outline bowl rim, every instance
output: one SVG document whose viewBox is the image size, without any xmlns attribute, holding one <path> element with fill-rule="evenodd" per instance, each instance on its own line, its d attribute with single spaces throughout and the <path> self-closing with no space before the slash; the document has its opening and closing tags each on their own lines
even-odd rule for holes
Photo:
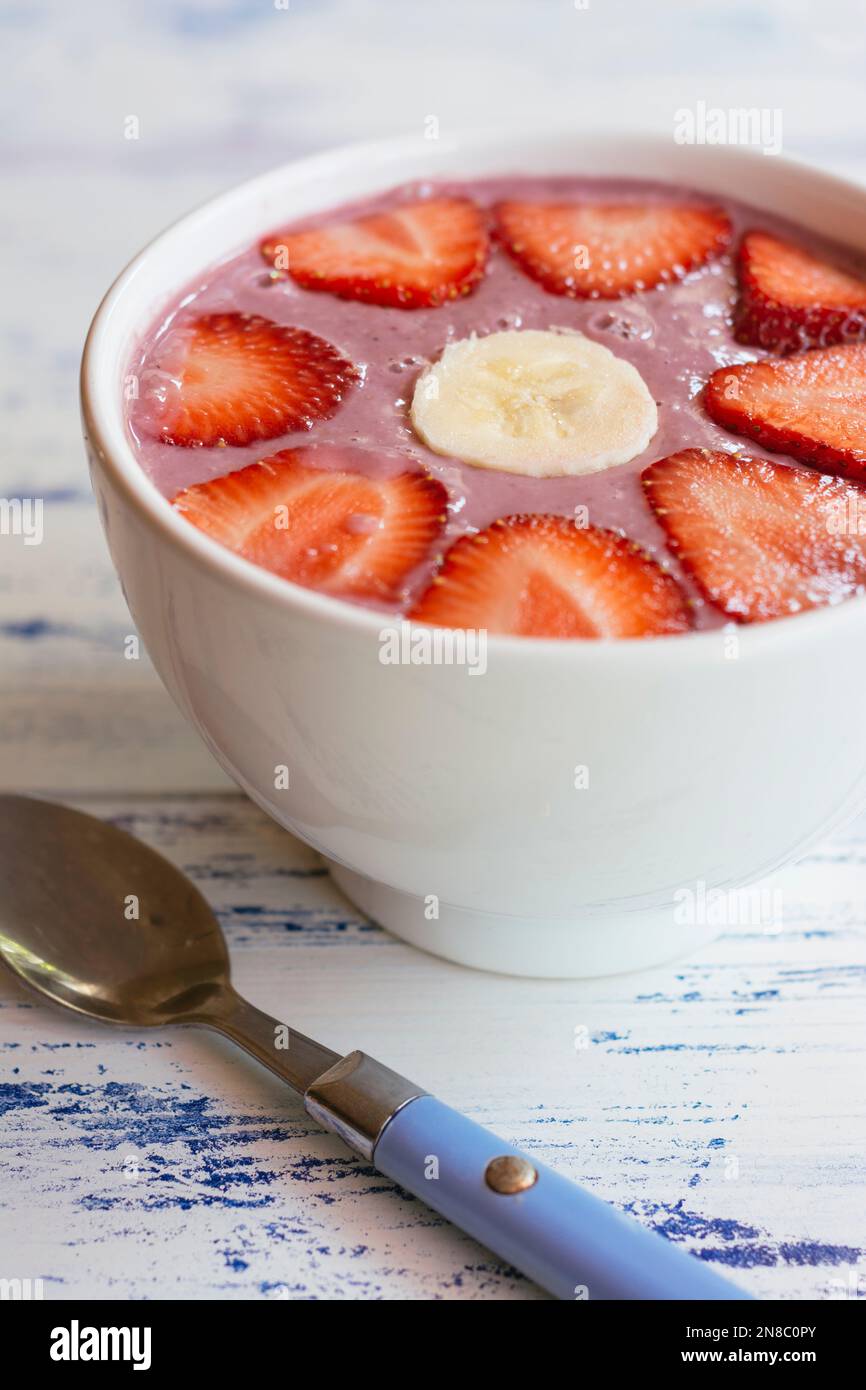
<svg viewBox="0 0 866 1390">
<path fill-rule="evenodd" d="M 376 637 L 408 620 L 299 586 L 245 560 L 189 524 L 151 482 L 136 457 L 122 421 L 115 420 L 112 406 L 120 403 L 120 372 L 110 346 L 114 319 L 131 286 L 148 275 L 150 264 L 210 219 L 256 200 L 288 178 L 323 178 L 348 159 L 382 175 L 385 190 L 389 167 L 414 152 L 429 159 L 429 144 L 416 136 L 401 135 L 368 142 L 351 142 L 287 162 L 212 197 L 188 211 L 149 241 L 116 276 L 97 308 L 86 337 L 80 369 L 80 400 L 84 433 L 111 483 L 153 534 L 223 584 L 287 612 L 298 612 L 346 631 Z M 744 653 L 778 649 L 808 638 L 810 633 L 860 624 L 866 613 L 866 594 L 781 619 L 752 624 L 726 623 L 720 627 L 651 638 L 624 638 L 590 641 L 487 634 L 488 653 L 510 659 L 531 653 L 533 658 L 560 661 L 649 661 L 661 651 L 665 662 L 717 660 L 720 642 L 735 631 Z M 533 142 L 549 147 L 586 138 L 586 132 L 570 127 L 526 127 L 461 129 L 439 143 L 438 153 L 501 150 L 504 144 Z M 861 201 L 866 216 L 866 188 L 787 156 L 773 156 L 772 163 L 794 178 Z M 670 136 L 598 130 L 590 134 L 594 146 L 671 153 Z M 763 164 L 765 156 L 756 150 L 706 145 L 700 149 L 709 166 L 743 167 Z M 219 262 L 203 259 L 201 269 Z"/>
</svg>

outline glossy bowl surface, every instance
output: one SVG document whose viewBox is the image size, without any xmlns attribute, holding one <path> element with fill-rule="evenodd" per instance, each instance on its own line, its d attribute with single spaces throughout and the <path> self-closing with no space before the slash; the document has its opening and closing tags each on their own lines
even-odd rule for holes
<svg viewBox="0 0 866 1390">
<path fill-rule="evenodd" d="M 734 892 L 789 861 L 866 801 L 866 722 L 857 717 L 857 696 L 866 686 L 866 598 L 769 624 L 644 641 L 590 642 L 489 638 L 485 675 L 472 676 L 466 666 L 382 664 L 382 616 L 284 582 L 227 551 L 182 520 L 151 484 L 134 457 L 124 420 L 123 379 L 137 342 L 160 309 L 202 270 L 248 244 L 269 227 L 412 179 L 485 176 L 523 172 L 663 179 L 750 202 L 866 251 L 866 191 L 775 156 L 714 147 L 680 146 L 664 138 L 594 134 L 480 132 L 437 141 L 401 139 L 342 149 L 288 165 L 227 193 L 186 217 L 146 248 L 114 282 L 93 321 L 82 365 L 83 420 L 93 482 L 111 553 L 137 627 L 167 688 L 226 770 L 274 818 L 325 855 L 348 896 L 396 933 L 433 952 L 480 968 L 537 975 L 593 975 L 638 968 L 669 958 L 730 925 L 770 931 L 779 925 L 765 895 Z"/>
</svg>

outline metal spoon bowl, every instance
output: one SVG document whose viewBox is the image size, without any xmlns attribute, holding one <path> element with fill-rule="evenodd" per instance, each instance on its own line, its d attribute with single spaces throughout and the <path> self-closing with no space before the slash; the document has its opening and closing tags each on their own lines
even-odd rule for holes
<svg viewBox="0 0 866 1390">
<path fill-rule="evenodd" d="M 340 1055 L 289 1029 L 283 1047 L 274 1048 L 274 1029 L 282 1026 L 240 998 L 231 986 L 229 957 L 223 933 L 209 905 L 187 877 L 161 855 L 121 829 L 83 813 L 46 801 L 10 795 L 0 796 L 0 957 L 23 981 L 57 1003 L 103 1021 L 141 1027 L 196 1023 L 210 1026 L 232 1038 L 300 1092 L 338 1060 Z"/>
</svg>

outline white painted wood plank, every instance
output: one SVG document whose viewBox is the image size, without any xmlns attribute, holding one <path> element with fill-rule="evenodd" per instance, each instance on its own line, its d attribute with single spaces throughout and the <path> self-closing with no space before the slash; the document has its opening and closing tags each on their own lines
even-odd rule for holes
<svg viewBox="0 0 866 1390">
<path fill-rule="evenodd" d="M 149 841 L 186 869 L 214 904 L 229 939 L 237 986 L 257 1004 L 342 1051 L 359 1045 L 695 1252 L 717 1262 L 750 1290 L 765 1297 L 830 1297 L 866 1268 L 866 1215 L 860 1198 L 866 1170 L 866 820 L 782 876 L 789 926 L 781 937 L 735 931 L 685 962 L 644 974 L 586 983 L 515 980 L 463 970 L 408 948 L 362 920 L 333 887 L 314 855 L 239 797 L 87 802 Z M 180 1030 L 148 1035 L 105 1029 L 42 1007 L 5 978 L 0 981 L 2 1223 L 6 1248 L 27 1251 L 22 1276 L 44 1277 L 55 1294 L 94 1296 L 357 1298 L 532 1298 L 537 1292 L 316 1130 L 281 1084 L 215 1037 Z"/>
</svg>

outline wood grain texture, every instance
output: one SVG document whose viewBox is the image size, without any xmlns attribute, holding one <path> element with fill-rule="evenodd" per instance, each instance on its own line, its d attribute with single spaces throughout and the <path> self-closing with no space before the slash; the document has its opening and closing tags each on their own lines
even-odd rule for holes
<svg viewBox="0 0 866 1390">
<path fill-rule="evenodd" d="M 0 244 L 7 273 L 0 313 L 1 495 L 44 499 L 45 539 L 37 548 L 0 535 L 0 783 L 57 795 L 127 825 L 186 869 L 215 904 L 230 941 L 237 984 L 256 1003 L 342 1050 L 359 1045 L 767 1297 L 866 1295 L 866 1008 L 866 820 L 779 877 L 787 905 L 785 933 L 733 932 L 688 961 L 639 976 L 587 983 L 508 980 L 459 969 L 405 947 L 359 917 L 332 886 L 315 856 L 236 795 L 166 697 L 146 658 L 126 660 L 123 640 L 133 631 L 92 509 L 79 432 L 75 383 L 81 346 L 94 307 L 123 262 L 171 220 L 228 185 L 310 149 L 394 132 L 523 121 L 671 131 L 678 107 L 759 105 L 783 111 L 785 152 L 864 179 L 866 150 L 859 122 L 864 35 L 854 0 L 812 7 L 767 0 L 733 12 L 688 1 L 574 4 L 515 0 L 439 0 L 435 7 L 292 0 L 286 8 L 237 0 L 102 0 L 83 8 L 47 0 L 0 12 L 6 111 Z M 0 1277 L 43 1277 L 48 1298 L 535 1299 L 540 1293 L 315 1129 L 285 1088 L 218 1038 L 183 1030 L 139 1036 L 54 1013 L 0 977 Z"/>
<path fill-rule="evenodd" d="M 237 987 L 255 1003 L 341 1051 L 360 1045 L 477 1119 L 767 1297 L 837 1296 L 866 1253 L 866 1103 L 862 1081 L 866 1061 L 866 820 L 780 877 L 789 925 L 782 936 L 733 932 L 685 962 L 638 975 L 585 983 L 516 980 L 468 971 L 416 952 L 360 918 L 332 885 L 315 855 L 239 797 L 80 801 L 142 837 L 184 868 L 213 902 L 229 940 Z M 6 1258 L 14 1250 L 21 1277 L 42 1277 L 55 1296 L 421 1299 L 538 1298 L 539 1292 L 315 1128 L 282 1084 L 216 1037 L 178 1028 L 139 1036 L 61 1015 L 0 979 L 2 1217 Z"/>
</svg>

